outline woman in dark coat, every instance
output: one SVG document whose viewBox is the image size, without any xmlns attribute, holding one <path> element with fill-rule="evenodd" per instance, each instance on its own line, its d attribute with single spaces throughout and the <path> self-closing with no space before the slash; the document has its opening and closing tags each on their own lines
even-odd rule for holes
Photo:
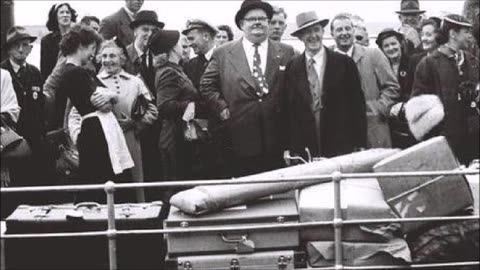
<svg viewBox="0 0 480 270">
<path fill-rule="evenodd" d="M 387 57 L 393 70 L 396 75 L 400 85 L 400 102 L 392 107 L 392 116 L 389 122 L 392 139 L 392 146 L 396 148 L 401 148 L 403 149 L 413 145 L 417 142 L 409 130 L 408 124 L 405 118 L 404 105 L 409 99 L 411 92 L 411 87 L 409 65 L 409 57 L 402 46 L 404 43 L 404 35 L 391 28 L 386 28 L 378 36 L 376 42 L 379 47 Z"/>
<path fill-rule="evenodd" d="M 447 15 L 444 20 L 437 38 L 440 48 L 421 60 L 416 71 L 412 91 L 412 97 L 424 94 L 433 94 L 438 96 L 444 105 L 445 116 L 442 122 L 434 129 L 434 133 L 428 136 L 445 135 L 454 152 L 463 164 L 467 164 L 473 159 L 478 159 L 478 132 L 479 118 L 478 113 L 472 106 L 474 101 L 472 97 L 479 80 L 479 64 L 477 59 L 472 55 L 464 50 L 470 37 L 471 25 L 467 19 L 458 15 Z M 476 141 L 477 147 L 473 146 Z"/>
<path fill-rule="evenodd" d="M 49 12 L 49 17 L 46 25 L 50 33 L 44 36 L 41 40 L 40 68 L 43 80 L 45 81 L 52 72 L 57 62 L 60 50 L 59 45 L 62 38 L 69 30 L 72 23 L 76 22 L 77 14 L 75 10 L 67 3 L 60 3 L 52 6 Z"/>
<path fill-rule="evenodd" d="M 189 171 L 192 155 L 191 145 L 187 141 L 184 135 L 188 122 L 195 118 L 195 105 L 199 98 L 199 94 L 178 63 L 182 57 L 182 48 L 180 39 L 180 35 L 178 31 L 161 30 L 153 36 L 149 45 L 149 49 L 154 55 L 154 61 L 157 68 L 155 81 L 156 99 L 161 127 L 159 146 L 162 156 L 163 177 L 165 180 L 188 179 L 190 175 Z"/>
<path fill-rule="evenodd" d="M 101 37 L 91 28 L 76 24 L 62 39 L 60 46 L 62 54 L 66 57 L 66 62 L 60 82 L 59 91 L 64 92 L 82 117 L 82 122 L 77 141 L 77 146 L 79 153 L 79 164 L 80 184 L 99 184 L 110 180 L 124 182 L 128 181 L 128 176 L 123 173 L 134 165 L 124 138 L 123 133 L 112 111 L 113 105 L 117 100 L 117 95 L 115 91 L 106 88 L 91 71 L 83 67 L 94 54 L 101 41 Z M 96 192 L 82 193 L 78 194 L 75 201 L 95 201 L 101 203 L 105 203 L 105 195 L 103 191 L 94 191 Z M 121 201 L 135 198 L 115 197 Z"/>
</svg>

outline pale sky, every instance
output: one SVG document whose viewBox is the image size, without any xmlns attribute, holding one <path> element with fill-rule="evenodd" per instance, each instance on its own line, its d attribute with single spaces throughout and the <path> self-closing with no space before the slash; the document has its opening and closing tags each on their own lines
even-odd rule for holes
<svg viewBox="0 0 480 270">
<path fill-rule="evenodd" d="M 167 23 L 165 28 L 174 29 L 179 29 L 183 28 L 187 19 L 200 18 L 207 20 L 213 24 L 228 24 L 235 27 L 234 17 L 242 2 L 243 1 L 174 1 L 146 0 L 142 8 L 156 11 L 161 21 Z M 283 7 L 289 15 L 288 21 L 294 22 L 297 14 L 304 11 L 315 10 L 321 18 L 332 18 L 336 13 L 347 12 L 360 15 L 367 21 L 374 22 L 388 22 L 397 23 L 397 15 L 394 11 L 399 10 L 400 1 L 381 0 L 373 1 L 300 1 L 277 1 L 273 0 L 268 3 Z M 69 2 L 79 14 L 79 19 L 85 15 L 93 15 L 102 18 L 116 11 L 125 4 L 123 0 L 102 1 L 82 1 L 78 0 L 46 1 L 15 0 L 15 24 L 20 25 L 45 25 L 50 7 L 55 3 Z M 453 1 L 435 0 L 420 0 L 421 9 L 427 10 L 427 16 L 440 16 L 446 13 L 461 13 L 464 1 L 460 0 Z"/>
</svg>

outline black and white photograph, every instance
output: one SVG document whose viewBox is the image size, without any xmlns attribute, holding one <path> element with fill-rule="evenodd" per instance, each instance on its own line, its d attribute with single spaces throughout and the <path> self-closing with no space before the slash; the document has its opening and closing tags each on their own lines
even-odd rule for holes
<svg viewBox="0 0 480 270">
<path fill-rule="evenodd" d="M 0 114 L 1 118 L 0 151 L 0 270 L 117 270 L 144 269 L 167 270 L 382 270 L 397 269 L 480 270 L 480 0 L 95 0 L 1 0 Z"/>
</svg>

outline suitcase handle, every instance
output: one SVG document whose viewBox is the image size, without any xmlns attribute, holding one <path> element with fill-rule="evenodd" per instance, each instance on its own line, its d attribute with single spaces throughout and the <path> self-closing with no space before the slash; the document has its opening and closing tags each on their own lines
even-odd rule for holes
<svg viewBox="0 0 480 270">
<path fill-rule="evenodd" d="M 244 242 L 248 240 L 248 234 L 245 234 L 241 236 L 238 238 L 227 238 L 229 237 L 222 233 L 221 236 L 222 240 L 226 243 L 240 243 Z"/>
<path fill-rule="evenodd" d="M 75 210 L 79 210 L 78 209 L 83 207 L 84 208 L 100 208 L 100 204 L 99 204 L 95 202 L 81 202 L 83 203 L 79 203 L 75 205 Z"/>
</svg>

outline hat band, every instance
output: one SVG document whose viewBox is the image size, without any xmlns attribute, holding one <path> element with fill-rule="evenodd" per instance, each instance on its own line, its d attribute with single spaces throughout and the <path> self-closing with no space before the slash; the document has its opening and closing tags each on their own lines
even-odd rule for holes
<svg viewBox="0 0 480 270">
<path fill-rule="evenodd" d="M 316 18 L 315 18 L 313 19 L 305 22 L 301 25 L 297 27 L 300 28 L 301 28 L 308 24 L 309 24 L 320 19 Z"/>
<path fill-rule="evenodd" d="M 444 17 L 444 21 L 443 20 L 442 23 L 441 27 L 443 27 L 444 23 L 444 22 L 445 21 L 455 24 L 462 26 L 468 27 L 472 27 L 472 24 L 466 23 L 467 22 L 462 22 L 451 19 L 447 17 Z"/>
</svg>

